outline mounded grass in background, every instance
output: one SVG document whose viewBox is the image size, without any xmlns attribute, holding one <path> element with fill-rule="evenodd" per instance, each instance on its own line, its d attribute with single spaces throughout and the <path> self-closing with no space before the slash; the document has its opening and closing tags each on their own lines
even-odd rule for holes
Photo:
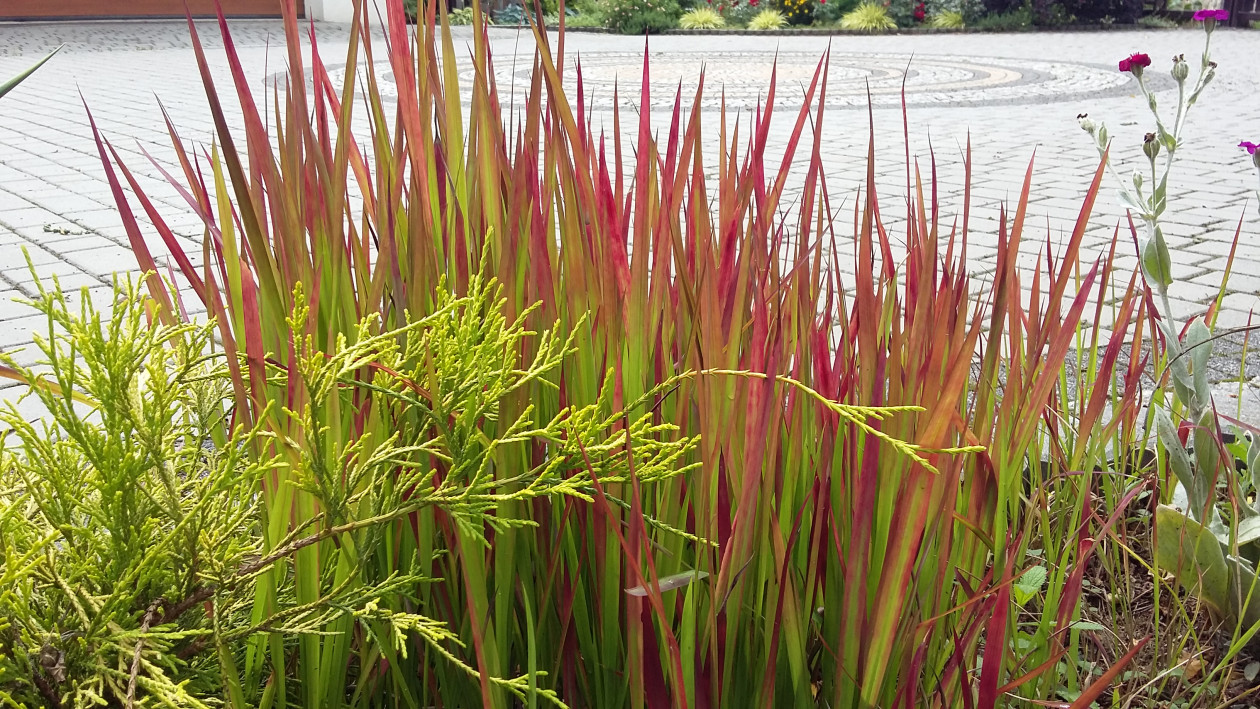
<svg viewBox="0 0 1260 709">
<path fill-rule="evenodd" d="M 683 29 L 717 29 L 725 27 L 725 19 L 717 11 L 707 7 L 698 7 L 685 12 L 679 19 L 679 27 Z"/>
</svg>

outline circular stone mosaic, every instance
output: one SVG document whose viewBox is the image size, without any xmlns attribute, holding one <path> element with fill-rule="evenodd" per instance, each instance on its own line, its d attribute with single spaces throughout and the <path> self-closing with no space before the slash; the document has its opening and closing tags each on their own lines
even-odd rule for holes
<svg viewBox="0 0 1260 709">
<path fill-rule="evenodd" d="M 899 107 L 904 80 L 905 100 L 909 106 L 941 105 L 946 106 L 1041 103 L 1130 91 L 1133 78 L 1110 67 L 1055 61 L 894 54 L 832 53 L 829 66 L 826 102 L 829 107 L 866 107 L 869 99 L 876 107 Z M 799 106 L 818 66 L 819 54 L 802 52 L 760 53 L 719 52 L 700 55 L 675 52 L 650 54 L 651 101 L 653 110 L 671 110 L 680 84 L 685 107 L 690 105 L 703 69 L 705 88 L 703 108 L 750 108 L 764 101 L 773 76 L 777 81 L 777 106 Z M 642 53 L 594 53 L 580 57 L 583 87 L 591 109 L 611 109 L 615 96 L 624 107 L 638 106 L 643 65 Z M 500 58 L 495 64 L 500 100 L 523 99 L 531 85 L 532 58 L 523 58 L 514 66 Z M 378 67 L 381 91 L 387 97 L 398 90 L 387 67 Z M 571 62 L 566 68 L 566 92 L 576 96 L 577 77 Z M 467 86 L 474 76 L 471 68 L 461 71 L 461 85 Z M 331 72 L 339 85 L 344 70 Z"/>
</svg>

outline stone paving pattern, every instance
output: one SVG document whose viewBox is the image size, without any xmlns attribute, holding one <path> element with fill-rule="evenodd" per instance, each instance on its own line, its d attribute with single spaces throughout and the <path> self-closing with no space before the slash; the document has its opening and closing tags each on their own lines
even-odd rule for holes
<svg viewBox="0 0 1260 709">
<path fill-rule="evenodd" d="M 864 179 L 869 120 L 864 97 L 868 78 L 876 97 L 873 115 L 879 159 L 877 177 L 886 213 L 901 211 L 906 182 L 901 111 L 891 90 L 909 61 L 910 152 L 924 163 L 936 154 L 944 215 L 962 213 L 962 149 L 970 136 L 973 152 L 973 211 L 969 266 L 977 275 L 991 271 L 996 250 L 998 209 L 1017 198 L 1029 159 L 1036 158 L 1024 259 L 1031 264 L 1041 244 L 1062 242 L 1070 232 L 1098 158 L 1092 143 L 1076 124 L 1078 112 L 1106 121 L 1115 140 L 1114 155 L 1131 169 L 1139 165 L 1141 137 L 1152 123 L 1134 83 L 1114 70 L 1116 60 L 1136 50 L 1150 53 L 1161 76 L 1175 52 L 1196 58 L 1203 41 L 1198 29 L 1069 33 L 810 37 L 662 36 L 649 41 L 654 72 L 653 119 L 663 131 L 680 80 L 685 94 L 704 66 L 709 97 L 703 110 L 715 111 L 723 86 L 730 106 L 752 106 L 763 96 L 777 55 L 782 103 L 775 146 L 781 150 L 802 88 L 822 52 L 833 50 L 833 76 L 822 147 L 831 194 L 844 197 L 847 210 Z M 0 348 L 33 361 L 32 332 L 44 329 L 44 320 L 12 299 L 33 296 L 34 283 L 21 254 L 25 248 L 40 276 L 57 275 L 65 288 L 87 287 L 95 302 L 107 304 L 113 274 L 135 272 L 135 263 L 93 143 L 84 103 L 193 254 L 200 254 L 198 221 L 145 154 L 170 167 L 171 149 L 158 101 L 187 142 L 208 147 L 213 130 L 184 22 L 0 24 L 0 77 L 15 74 L 58 43 L 66 48 L 27 83 L 0 101 Z M 1220 324 L 1242 326 L 1260 303 L 1260 215 L 1254 202 L 1255 176 L 1238 140 L 1260 140 L 1260 31 L 1218 30 L 1212 42 L 1219 75 L 1198 106 L 1176 174 L 1166 228 L 1176 276 L 1173 303 L 1180 318 L 1202 311 L 1215 296 L 1239 218 L 1243 233 Z M 608 125 L 613 81 L 637 100 L 643 38 L 571 33 L 565 51 L 582 58 L 597 125 Z M 276 21 L 233 22 L 234 39 L 250 80 L 261 90 L 284 66 L 282 30 Z M 533 37 L 498 27 L 491 32 L 502 97 L 532 60 Z M 1091 258 L 1107 249 L 1123 212 L 1110 183 L 1098 203 L 1084 249 Z M 232 90 L 215 27 L 199 22 L 221 93 Z M 316 24 L 321 53 L 331 64 L 346 51 L 346 27 Z M 1137 262 L 1123 233 L 1119 266 L 1131 270 Z M 1161 79 L 1159 95 L 1162 104 L 1175 102 L 1171 81 Z M 841 270 L 851 273 L 852 250 L 841 245 Z M 623 123 L 636 107 L 623 99 Z M 710 134 L 706 153 L 714 155 L 718 147 Z M 0 389 L 0 399 L 16 395 L 17 389 Z"/>
</svg>

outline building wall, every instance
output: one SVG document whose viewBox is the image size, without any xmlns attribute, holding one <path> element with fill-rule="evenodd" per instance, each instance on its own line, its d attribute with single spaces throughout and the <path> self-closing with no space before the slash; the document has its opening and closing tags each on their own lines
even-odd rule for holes
<svg viewBox="0 0 1260 709">
<path fill-rule="evenodd" d="M 344 23 L 350 23 L 353 18 L 353 0 L 306 0 L 306 7 L 309 16 L 317 21 Z"/>
</svg>

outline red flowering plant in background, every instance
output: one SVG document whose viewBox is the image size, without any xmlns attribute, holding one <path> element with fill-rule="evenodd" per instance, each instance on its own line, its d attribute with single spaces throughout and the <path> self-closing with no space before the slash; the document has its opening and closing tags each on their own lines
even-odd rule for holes
<svg viewBox="0 0 1260 709">
<path fill-rule="evenodd" d="M 778 4 L 784 16 L 790 24 L 799 26 L 812 24 L 814 17 L 815 0 L 778 0 Z"/>
<path fill-rule="evenodd" d="M 1210 32 L 1217 23 L 1229 22 L 1230 14 L 1228 10 L 1220 9 L 1197 10 L 1193 16 L 1193 20 L 1197 22 L 1203 22 L 1206 29 Z"/>
<path fill-rule="evenodd" d="M 907 27 L 926 22 L 930 13 L 928 6 L 930 2 L 934 8 L 941 0 L 883 0 L 882 4 L 886 7 L 890 16 L 899 27 Z"/>
<path fill-rule="evenodd" d="M 1128 72 L 1132 73 L 1136 76 L 1140 77 L 1143 69 L 1151 65 L 1151 60 L 1148 54 L 1141 53 L 1134 53 L 1119 62 L 1118 67 L 1120 72 Z"/>
<path fill-rule="evenodd" d="M 762 0 L 707 0 L 708 4 L 722 15 L 729 26 L 741 27 L 746 26 L 749 20 L 759 11 Z"/>
</svg>

